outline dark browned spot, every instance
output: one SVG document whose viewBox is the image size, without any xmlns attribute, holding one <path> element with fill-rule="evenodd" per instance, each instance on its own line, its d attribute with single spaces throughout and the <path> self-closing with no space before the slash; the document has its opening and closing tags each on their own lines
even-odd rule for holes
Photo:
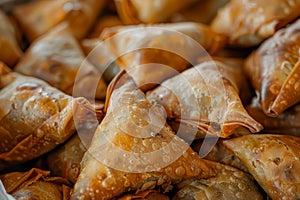
<svg viewBox="0 0 300 200">
<path fill-rule="evenodd" d="M 281 161 L 282 160 L 278 157 L 274 159 L 273 162 L 277 165 L 279 165 Z"/>
</svg>

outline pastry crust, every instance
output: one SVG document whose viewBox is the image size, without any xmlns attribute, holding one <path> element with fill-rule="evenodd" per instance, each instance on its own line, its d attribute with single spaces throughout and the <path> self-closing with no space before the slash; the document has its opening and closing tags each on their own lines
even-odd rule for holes
<svg viewBox="0 0 300 200">
<path fill-rule="evenodd" d="M 174 0 L 145 0 L 141 1 L 137 0 L 115 0 L 116 5 L 118 13 L 121 18 L 125 24 L 153 23 L 164 22 L 175 13 L 180 10 L 188 6 L 197 1 L 198 0 L 184 0 L 180 1 Z"/>
<path fill-rule="evenodd" d="M 101 34 L 104 29 L 110 27 L 123 25 L 122 21 L 120 19 L 117 15 L 106 15 L 108 16 L 104 16 L 99 19 L 94 26 L 92 31 L 91 32 L 88 36 L 88 38 L 98 38 Z"/>
<path fill-rule="evenodd" d="M 235 138 L 230 140 L 224 141 L 224 144 L 240 158 L 251 174 L 272 199 L 296 199 L 300 197 L 300 175 L 299 177 L 300 163 L 299 159 L 300 157 L 300 140 L 298 137 L 283 135 L 274 135 L 268 134 L 260 135 L 254 134 Z"/>
<path fill-rule="evenodd" d="M 212 23 L 212 27 L 215 31 L 227 34 L 230 38 L 229 43 L 232 45 L 244 47 L 251 46 L 255 46 L 261 43 L 265 39 L 271 36 L 280 28 L 291 22 L 296 19 L 300 15 L 299 11 L 300 7 L 300 1 L 296 0 L 265 0 L 263 1 L 259 0 L 232 0 L 221 8 Z"/>
<path fill-rule="evenodd" d="M 142 191 L 152 189 L 159 187 L 163 192 L 167 192 L 172 188 L 171 184 L 178 182 L 185 179 L 193 178 L 210 177 L 214 175 L 214 171 L 209 168 L 203 159 L 200 159 L 196 153 L 181 139 L 178 138 L 165 122 L 161 111 L 153 107 L 146 99 L 144 94 L 139 90 L 130 77 L 126 74 L 122 73 L 116 77 L 110 85 L 109 90 L 113 94 L 107 95 L 109 103 L 106 104 L 107 112 L 105 117 L 97 129 L 94 136 L 90 147 L 82 160 L 82 170 L 76 183 L 74 189 L 71 199 L 88 199 L 92 198 L 99 199 L 111 199 L 129 191 Z"/>
<path fill-rule="evenodd" d="M 224 35 L 215 33 L 207 26 L 202 24 L 185 22 L 187 23 L 160 24 L 152 25 L 124 26 L 119 26 L 105 29 L 101 35 L 101 41 L 93 45 L 87 41 L 84 42 L 86 46 L 95 47 L 99 45 L 96 49 L 92 51 L 88 58 L 97 68 L 103 70 L 103 68 L 108 67 L 109 62 L 114 61 L 121 69 L 125 69 L 134 79 L 138 86 L 144 91 L 152 88 L 166 79 L 175 75 L 191 66 L 196 65 L 198 57 L 210 56 L 207 54 L 214 54 L 224 46 L 226 42 L 226 38 Z"/>
<path fill-rule="evenodd" d="M 265 115 L 265 114 L 262 110 L 258 98 L 254 98 L 256 99 L 253 99 L 251 104 L 246 107 L 247 110 L 250 115 L 264 126 L 264 128 L 263 132 L 270 133 L 279 134 L 277 133 L 289 135 L 300 136 L 300 105 L 298 104 L 290 108 L 276 117 L 276 118 Z"/>
<path fill-rule="evenodd" d="M 226 138 L 233 134 L 238 127 L 243 127 L 248 128 L 252 133 L 259 132 L 263 128 L 261 125 L 250 117 L 243 106 L 239 96 L 239 88 L 237 83 L 241 83 L 243 80 L 241 71 L 217 61 L 207 61 L 209 62 L 204 62 L 192 68 L 187 70 L 176 76 L 165 81 L 158 87 L 151 91 L 147 92 L 147 99 L 156 101 L 158 103 L 164 106 L 169 119 L 198 128 L 201 132 L 193 136 L 197 138 L 205 137 L 207 133 L 209 136 Z M 189 134 L 194 134 L 192 132 L 185 131 Z M 182 136 L 189 138 L 192 136 Z"/>
<path fill-rule="evenodd" d="M 216 176 L 211 178 L 205 179 L 200 179 L 183 181 L 177 185 L 178 191 L 172 200 L 187 200 L 220 199 L 218 200 L 239 199 L 243 200 L 245 199 L 249 199 L 249 197 L 254 200 L 262 200 L 263 197 L 256 185 L 252 177 L 246 173 L 243 172 L 233 167 L 215 162 L 210 162 L 206 162 L 217 172 Z"/>
<path fill-rule="evenodd" d="M 107 0 L 44 0 L 42 1 L 35 1 L 25 4 L 18 6 L 13 12 L 14 15 L 27 37 L 31 42 L 40 36 L 44 34 L 50 30 L 57 25 L 62 23 L 66 23 L 69 28 L 76 38 L 79 39 L 83 38 L 86 35 L 104 6 Z"/>
<path fill-rule="evenodd" d="M 36 168 L 32 168 L 32 169 L 26 172 L 13 172 L 2 175 L 0 175 L 0 180 L 2 181 L 5 188 L 7 192 L 17 199 L 33 199 L 54 200 L 68 200 L 70 197 L 70 190 L 71 190 L 69 182 L 67 180 L 60 177 L 50 177 L 50 171 L 44 171 Z"/>
<path fill-rule="evenodd" d="M 16 36 L 16 31 L 12 23 L 10 22 L 8 17 L 0 10 L 0 49 L 1 47 L 0 56 L 0 60 L 10 66 L 14 66 L 18 61 L 21 57 L 23 53 L 20 48 L 17 41 Z"/>
<path fill-rule="evenodd" d="M 85 152 L 86 152 L 86 148 L 85 146 L 81 141 L 81 137 L 77 134 L 76 133 L 73 137 L 64 144 L 61 147 L 57 148 L 53 151 L 52 151 L 46 156 L 45 161 L 42 161 L 45 166 L 47 166 L 50 171 L 51 171 L 52 175 L 61 177 L 65 178 L 71 182 L 71 183 L 75 184 L 78 176 L 80 172 L 80 163 Z M 90 133 L 91 133 L 95 130 L 91 130 Z"/>
<path fill-rule="evenodd" d="M 299 56 L 300 42 L 299 44 L 300 36 L 299 32 L 300 30 L 300 20 L 298 20 L 286 28 L 280 30 L 271 38 L 266 41 L 254 52 L 247 58 L 245 65 L 245 71 L 260 98 L 260 103 L 265 114 L 272 117 L 275 117 L 279 115 L 288 108 L 300 101 L 300 81 L 299 77 L 300 73 L 300 65 Z"/>
<path fill-rule="evenodd" d="M 215 138 L 207 138 L 204 140 L 202 139 L 194 141 L 193 142 L 191 146 L 194 151 L 198 152 L 199 156 L 204 158 L 204 159 L 231 166 L 240 170 L 244 172 L 248 173 L 247 169 L 243 164 L 239 158 L 231 151 L 227 148 L 225 146 L 223 143 L 223 139 L 219 139 L 218 138 L 217 143 Z"/>
<path fill-rule="evenodd" d="M 64 26 L 60 26 L 37 39 L 30 47 L 15 68 L 15 71 L 28 75 L 36 77 L 46 81 L 51 85 L 70 95 L 91 98 L 89 97 L 101 98 L 105 98 L 106 88 L 106 84 L 94 66 L 85 60 L 85 56 L 80 47 L 80 46 L 68 28 Z"/>
<path fill-rule="evenodd" d="M 0 76 L 0 83 L 1 87 L 0 96 L 0 133 L 1 137 L 0 146 L 0 170 L 8 169 L 11 166 L 25 162 L 34 159 L 51 150 L 59 144 L 65 141 L 75 132 L 77 128 L 84 126 L 87 121 L 94 117 L 93 113 L 93 109 L 89 102 L 83 98 L 73 98 L 61 92 L 42 81 L 31 77 L 23 76 L 17 73 L 10 73 Z M 76 120 L 77 124 L 73 121 Z"/>
<path fill-rule="evenodd" d="M 135 200 L 133 199 L 142 200 L 169 200 L 170 198 L 154 190 L 149 190 L 145 191 L 139 192 L 135 194 L 127 194 L 117 199 L 118 200 Z"/>
<path fill-rule="evenodd" d="M 214 0 L 204 1 L 200 0 L 193 4 L 187 8 L 176 13 L 172 16 L 171 20 L 175 22 L 180 22 L 178 21 L 187 22 L 187 21 L 194 22 L 208 24 L 213 20 L 217 13 L 220 8 L 221 7 L 225 5 L 230 0 Z"/>
</svg>

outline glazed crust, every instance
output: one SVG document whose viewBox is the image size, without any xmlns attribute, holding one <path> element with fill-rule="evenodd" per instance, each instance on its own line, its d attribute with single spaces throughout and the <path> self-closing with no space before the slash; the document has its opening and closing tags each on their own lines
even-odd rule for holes
<svg viewBox="0 0 300 200">
<path fill-rule="evenodd" d="M 70 95 L 77 96 L 89 97 L 104 98 L 106 91 L 106 84 L 100 76 L 95 68 L 89 62 L 85 60 L 85 57 L 78 43 L 66 26 L 60 26 L 37 39 L 30 47 L 15 68 L 15 71 L 28 75 L 36 77 L 46 81 L 51 85 Z"/>
<path fill-rule="evenodd" d="M 31 42 L 40 36 L 44 34 L 50 30 L 57 25 L 62 23 L 66 23 L 69 28 L 76 38 L 79 39 L 85 36 L 93 24 L 100 11 L 102 10 L 107 0 L 44 0 L 42 1 L 36 1 L 21 5 L 16 8 L 13 13 L 27 37 Z"/>
<path fill-rule="evenodd" d="M 146 0 L 142 1 L 134 0 L 115 0 L 116 5 L 118 13 L 124 23 L 128 24 L 151 23 L 157 23 L 166 21 L 170 17 L 175 13 L 180 10 L 188 6 L 197 1 L 198 0 L 184 0 L 180 1 L 174 0 Z"/>
<path fill-rule="evenodd" d="M 188 180 L 182 182 L 177 185 L 178 191 L 172 200 L 204 200 L 217 199 L 221 200 L 234 199 L 249 199 L 250 196 L 254 200 L 262 200 L 263 197 L 256 185 L 252 177 L 246 173 L 243 172 L 233 167 L 215 162 L 210 162 L 206 161 L 216 172 L 216 176 L 211 178 L 205 179 Z"/>
<path fill-rule="evenodd" d="M 251 46 L 255 46 L 261 43 L 265 39 L 271 36 L 280 28 L 291 22 L 299 16 L 300 1 L 296 0 L 267 0 L 263 1 L 259 0 L 232 0 L 222 8 L 221 8 L 212 23 L 212 27 L 215 31 L 227 34 L 230 38 L 229 43 L 236 46 L 240 46 L 244 47 Z"/>
<path fill-rule="evenodd" d="M 101 124 L 97 128 L 90 147 L 82 160 L 82 170 L 76 183 L 74 189 L 71 199 L 86 199 L 95 198 L 110 199 L 118 196 L 125 192 L 134 191 L 142 191 L 152 189 L 159 187 L 164 192 L 170 191 L 172 184 L 184 179 L 194 178 L 209 177 L 214 176 L 214 171 L 210 169 L 204 161 L 182 140 L 175 136 L 172 130 L 167 126 L 160 110 L 152 106 L 146 99 L 144 95 L 137 87 L 129 76 L 125 75 L 118 76 L 110 85 L 109 91 L 113 91 L 111 95 L 107 95 L 109 103 L 106 104 L 107 113 Z"/>
<path fill-rule="evenodd" d="M 0 55 L 0 60 L 10 66 L 14 66 L 23 54 L 18 44 L 16 37 L 16 31 L 12 23 L 10 22 L 8 17 L 0 10 L 0 45 L 1 49 L 5 49 L 6 50 L 1 50 Z"/>
<path fill-rule="evenodd" d="M 11 73 L 0 76 L 0 82 L 2 87 L 0 93 L 0 132 L 1 136 L 0 147 L 0 170 L 7 169 L 12 165 L 19 164 L 38 157 L 54 148 L 59 144 L 65 141 L 75 132 L 78 127 L 84 126 L 86 121 L 93 115 L 93 109 L 88 101 L 83 98 L 73 98 L 51 87 L 43 81 L 30 77 L 23 76 L 16 73 Z M 77 120 L 76 128 L 73 120 Z"/>
<path fill-rule="evenodd" d="M 299 174 L 300 166 L 299 155 L 300 149 L 300 140 L 298 137 L 283 135 L 273 135 L 269 134 L 259 135 L 254 134 L 235 138 L 230 140 L 224 141 L 224 144 L 240 158 L 251 174 L 272 199 L 296 199 L 300 197 L 300 178 Z"/>
<path fill-rule="evenodd" d="M 209 61 L 200 64 L 193 68 L 186 70 L 181 74 L 167 80 L 158 87 L 151 91 L 147 92 L 147 97 L 149 100 L 153 100 L 164 106 L 169 119 L 173 119 L 177 121 L 197 127 L 201 131 L 214 137 L 216 136 L 225 138 L 233 134 L 238 127 L 246 127 L 252 132 L 258 132 L 262 129 L 261 125 L 250 117 L 244 108 L 238 95 L 239 91 L 237 84 L 243 75 L 240 71 L 219 62 Z M 196 138 L 204 136 L 202 135 L 196 136 Z"/>
<path fill-rule="evenodd" d="M 265 114 L 269 116 L 275 117 L 282 113 L 285 110 L 300 101 L 300 81 L 299 77 L 300 73 L 299 50 L 300 46 L 299 39 L 300 41 L 300 19 L 291 25 L 284 29 L 279 30 L 274 36 L 266 41 L 259 47 L 257 51 L 253 52 L 248 58 L 245 65 L 245 70 L 253 86 L 259 95 L 262 108 Z"/>
</svg>

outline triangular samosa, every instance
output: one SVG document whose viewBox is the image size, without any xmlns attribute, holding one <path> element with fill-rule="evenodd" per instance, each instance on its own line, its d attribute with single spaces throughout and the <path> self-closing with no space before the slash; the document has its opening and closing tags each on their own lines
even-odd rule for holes
<svg viewBox="0 0 300 200">
<path fill-rule="evenodd" d="M 27 37 L 31 42 L 40 36 L 44 34 L 50 30 L 57 25 L 62 23 L 66 23 L 69 28 L 74 35 L 78 39 L 83 38 L 87 33 L 93 24 L 102 9 L 106 3 L 106 0 L 44 0 L 40 1 L 35 1 L 25 4 L 17 6 L 13 13 Z"/>
<path fill-rule="evenodd" d="M 147 98 L 163 105 L 167 113 L 168 119 L 198 128 L 200 132 L 193 136 L 199 138 L 203 137 L 207 134 L 214 137 L 220 137 L 225 138 L 231 135 L 240 127 L 248 128 L 252 132 L 258 132 L 262 129 L 261 125 L 250 117 L 243 106 L 239 96 L 239 87 L 244 87 L 243 84 L 247 84 L 240 69 L 226 65 L 220 62 L 212 61 L 207 61 L 185 71 L 180 74 L 165 81 L 158 87 L 147 93 Z M 189 134 L 195 134 L 189 131 L 185 131 Z M 190 138 L 191 136 L 185 136 L 184 137 Z"/>
<path fill-rule="evenodd" d="M 51 85 L 59 89 L 68 94 L 76 96 L 103 98 L 105 97 L 106 89 L 106 84 L 92 64 L 85 60 L 85 57 L 77 41 L 67 27 L 62 25 L 51 31 L 39 38 L 33 43 L 15 68 L 15 71 L 28 75 L 36 77 L 46 81 Z"/>
<path fill-rule="evenodd" d="M 50 86 L 43 81 L 32 77 L 24 76 L 14 72 L 9 73 L 6 69 L 0 71 L 0 102 L 0 171 L 8 169 L 12 166 L 20 164 L 38 157 L 52 149 L 69 138 L 76 130 L 85 127 L 88 122 L 92 119 L 97 117 L 94 114 L 94 110 L 90 103 L 85 98 L 73 98 Z"/>
<path fill-rule="evenodd" d="M 300 31 L 300 20 L 298 20 L 286 28 L 280 30 L 271 38 L 267 40 L 255 51 L 249 56 L 245 64 L 245 70 L 260 99 L 263 111 L 269 116 L 275 117 L 282 113 L 285 110 L 300 101 L 300 63 L 299 59 Z"/>
<path fill-rule="evenodd" d="M 91 146 L 85 154 L 81 164 L 82 168 L 73 192 L 71 199 L 111 199 L 129 191 L 142 191 L 156 188 L 160 188 L 162 192 L 166 192 L 172 189 L 173 184 L 185 179 L 196 178 L 207 178 L 214 175 L 214 171 L 207 166 L 206 162 L 202 159 L 190 148 L 188 144 L 174 134 L 170 127 L 166 123 L 161 108 L 151 104 L 147 101 L 143 92 L 139 90 L 131 78 L 126 74 L 121 73 L 114 79 L 110 85 L 111 95 L 108 95 L 107 112 L 105 117 L 98 127 L 92 140 Z"/>
</svg>

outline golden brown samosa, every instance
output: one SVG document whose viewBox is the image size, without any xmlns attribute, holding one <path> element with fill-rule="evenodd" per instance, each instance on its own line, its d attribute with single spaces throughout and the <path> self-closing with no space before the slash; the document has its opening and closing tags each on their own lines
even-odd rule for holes
<svg viewBox="0 0 300 200">
<path fill-rule="evenodd" d="M 191 139 L 204 137 L 207 134 L 212 137 L 219 137 L 226 138 L 233 134 L 238 128 L 243 127 L 248 128 L 252 133 L 258 132 L 263 128 L 260 124 L 250 117 L 243 106 L 239 96 L 239 90 L 246 82 L 240 69 L 215 61 L 207 61 L 185 71 L 180 74 L 165 81 L 158 87 L 151 91 L 147 92 L 147 99 L 155 101 L 164 106 L 169 119 L 184 125 L 189 125 L 198 128 L 200 132 L 194 133 L 188 131 L 183 136 Z"/>
<path fill-rule="evenodd" d="M 25 4 L 17 6 L 13 13 L 27 37 L 31 42 L 40 36 L 44 34 L 50 30 L 57 25 L 62 23 L 66 23 L 69 28 L 76 38 L 79 39 L 83 38 L 86 35 L 106 3 L 106 0 L 44 0 L 40 1 L 35 1 Z"/>
<path fill-rule="evenodd" d="M 50 170 L 52 175 L 65 178 L 71 182 L 71 183 L 75 184 L 81 168 L 80 163 L 82 159 L 84 154 L 89 146 L 91 142 L 91 140 L 98 125 L 102 120 L 104 116 L 103 108 L 104 104 L 101 102 L 94 102 L 93 106 L 95 110 L 95 118 L 89 118 L 85 126 L 77 127 L 76 132 L 71 138 L 64 143 L 57 147 L 53 150 L 38 159 L 34 166 L 38 168 L 46 170 Z"/>
<path fill-rule="evenodd" d="M 166 192 L 172 189 L 172 184 L 185 179 L 196 178 L 207 178 L 214 175 L 214 171 L 209 168 L 203 159 L 200 159 L 196 153 L 184 141 L 177 137 L 171 129 L 166 123 L 160 108 L 151 104 L 147 101 L 143 92 L 139 90 L 131 78 L 127 74 L 121 73 L 112 81 L 109 88 L 112 94 L 108 95 L 107 112 L 105 117 L 102 122 L 98 127 L 92 140 L 91 146 L 85 154 L 81 164 L 82 168 L 73 192 L 71 199 L 111 199 L 129 191 L 143 191 L 156 188 L 160 188 L 162 192 Z"/>
<path fill-rule="evenodd" d="M 300 101 L 300 77 L 299 79 L 300 71 L 299 51 L 300 39 L 300 20 L 298 20 L 286 28 L 278 31 L 275 35 L 264 42 L 258 49 L 259 50 L 253 52 L 248 58 L 245 65 L 245 70 L 260 99 L 262 109 L 266 115 L 274 117 L 278 116 L 285 110 Z"/>
<path fill-rule="evenodd" d="M 224 144 L 240 158 L 251 174 L 271 198 L 275 200 L 278 199 L 296 199 L 300 198 L 300 177 L 299 173 L 300 167 L 300 138 L 292 136 L 282 135 L 260 134 L 254 134 L 250 135 L 247 135 L 224 141 Z"/>
<path fill-rule="evenodd" d="M 38 157 L 51 150 L 59 144 L 67 140 L 78 129 L 85 127 L 89 120 L 96 118 L 93 108 L 87 100 L 83 98 L 73 98 L 50 86 L 43 81 L 35 78 L 21 75 L 13 72 L 9 73 L 6 72 L 0 75 L 0 134 L 1 138 L 0 143 L 0 171 L 7 169 L 14 165 L 20 164 Z M 6 70 L 0 70 L 2 72 Z"/>
<path fill-rule="evenodd" d="M 76 133 L 73 137 L 64 144 L 57 148 L 52 151 L 44 158 L 43 165 L 47 166 L 48 168 L 54 176 L 59 176 L 65 178 L 71 182 L 71 183 L 75 184 L 75 183 L 80 172 L 80 163 L 84 154 L 86 151 L 86 146 L 81 141 L 81 137 L 77 134 Z M 94 130 L 91 130 L 91 134 L 92 132 Z"/>
<path fill-rule="evenodd" d="M 2 181 L 5 188 L 8 193 L 12 195 L 15 199 L 20 200 L 26 199 L 31 200 L 35 199 L 52 200 L 68 200 L 70 197 L 70 184 L 67 180 L 60 177 L 50 177 L 50 171 L 44 171 L 36 168 L 32 168 L 32 169 L 26 172 L 13 172 L 1 175 L 0 176 L 0 180 Z"/>
<path fill-rule="evenodd" d="M 65 178 L 71 182 L 71 183 L 75 184 L 76 181 L 81 169 L 80 165 L 81 159 L 82 161 L 83 156 L 90 144 L 95 131 L 98 125 L 103 120 L 104 114 L 101 107 L 100 109 L 97 101 L 97 105 L 94 105 L 95 112 L 96 116 L 94 119 L 89 119 L 86 127 L 78 127 L 77 132 L 66 142 L 47 154 L 45 157 L 41 158 L 40 162 L 46 169 L 51 171 L 52 175 L 61 177 Z"/>
<path fill-rule="evenodd" d="M 85 60 L 85 57 L 77 41 L 67 27 L 63 26 L 60 26 L 37 39 L 30 47 L 15 68 L 15 71 L 28 75 L 36 77 L 46 81 L 51 85 L 70 95 L 87 97 L 104 98 L 106 91 L 106 84 L 92 64 Z"/>
<path fill-rule="evenodd" d="M 96 47 L 87 58 L 98 68 L 106 68 L 110 62 L 115 61 L 120 68 L 125 70 L 133 77 L 135 81 L 142 90 L 147 90 L 153 87 L 168 78 L 175 75 L 191 66 L 196 64 L 199 57 L 206 57 L 210 54 L 214 54 L 224 46 L 226 42 L 226 38 L 224 35 L 215 33 L 207 26 L 202 24 L 185 22 L 187 23 L 176 23 L 149 25 L 127 26 L 119 26 L 105 29 L 101 35 L 101 41 L 93 45 L 86 40 L 84 46 Z"/>
<path fill-rule="evenodd" d="M 299 10 L 300 8 L 300 1 L 296 0 L 263 0 L 265 1 L 257 0 L 232 0 L 221 8 L 212 23 L 213 30 L 226 34 L 230 37 L 229 42 L 232 45 L 245 47 L 250 46 L 255 46 L 261 43 L 265 39 L 271 36 L 280 28 L 291 22 L 295 19 L 300 16 Z"/>
<path fill-rule="evenodd" d="M 205 179 L 201 179 L 187 180 L 182 182 L 177 185 L 178 190 L 176 194 L 173 198 L 173 200 L 192 200 L 215 199 L 222 200 L 235 199 L 239 199 L 243 200 L 246 199 L 259 200 L 263 200 L 263 197 L 256 185 L 253 179 L 250 175 L 239 170 L 233 167 L 215 162 L 207 162 L 217 173 L 215 177 Z"/>
<path fill-rule="evenodd" d="M 119 16 L 120 16 L 124 23 L 128 24 L 151 23 L 156 23 L 165 21 L 175 13 L 197 1 L 198 0 L 183 0 L 179 1 L 175 0 L 142 0 L 144 1 L 136 0 L 115 0 L 115 2 Z"/>
<path fill-rule="evenodd" d="M 0 55 L 0 61 L 2 61 L 8 65 L 10 66 L 14 66 L 18 61 L 22 55 L 22 52 L 18 44 L 17 39 L 17 34 L 15 28 L 6 15 L 0 9 L 0 50 L 1 48 Z"/>
</svg>

